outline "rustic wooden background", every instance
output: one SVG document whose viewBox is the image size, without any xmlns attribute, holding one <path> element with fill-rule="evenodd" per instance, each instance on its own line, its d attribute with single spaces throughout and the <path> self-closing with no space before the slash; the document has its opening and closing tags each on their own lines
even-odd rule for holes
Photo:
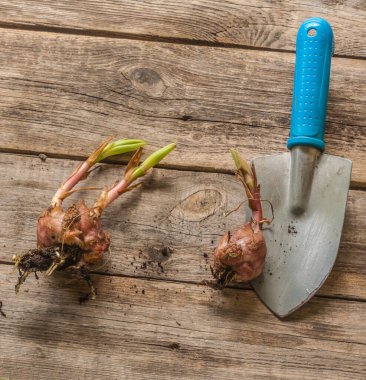
<svg viewBox="0 0 366 380">
<path fill-rule="evenodd" d="M 366 3 L 361 0 L 244 1 L 100 0 L 0 0 L 0 298 L 4 315 L 0 315 L 0 378 L 9 379 L 270 379 L 366 379 L 366 371 L 366 84 Z M 218 292 L 201 284 L 210 277 L 208 257 L 224 229 L 239 227 L 245 217 L 239 213 L 223 216 L 243 199 L 243 191 L 230 172 L 232 164 L 227 147 L 237 147 L 246 157 L 285 151 L 290 115 L 296 31 L 303 20 L 311 16 L 325 17 L 333 26 L 336 40 L 332 71 L 326 139 L 328 152 L 352 159 L 354 165 L 344 231 L 337 263 L 326 283 L 309 303 L 285 320 L 278 320 L 264 307 L 249 287 Z M 112 233 L 112 257 L 94 276 L 100 294 L 96 300 L 79 306 L 77 298 L 86 288 L 82 282 L 66 275 L 27 281 L 18 297 L 13 293 L 17 275 L 11 272 L 11 257 L 35 246 L 35 225 L 39 211 L 46 206 L 59 183 L 101 140 L 110 135 L 148 139 L 151 150 L 176 140 L 178 147 L 145 182 L 144 190 L 127 194 L 105 214 L 104 224 Z M 119 161 L 93 174 L 90 184 L 112 183 L 124 170 Z M 87 193 L 81 194 L 92 201 L 96 194 Z"/>
</svg>

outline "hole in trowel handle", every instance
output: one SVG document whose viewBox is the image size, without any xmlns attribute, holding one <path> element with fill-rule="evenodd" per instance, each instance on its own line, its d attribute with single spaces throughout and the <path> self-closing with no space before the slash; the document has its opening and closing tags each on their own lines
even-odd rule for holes
<svg viewBox="0 0 366 380">
<path fill-rule="evenodd" d="M 312 37 L 316 36 L 317 33 L 316 29 L 312 28 L 310 28 L 307 33 L 308 36 Z"/>
</svg>

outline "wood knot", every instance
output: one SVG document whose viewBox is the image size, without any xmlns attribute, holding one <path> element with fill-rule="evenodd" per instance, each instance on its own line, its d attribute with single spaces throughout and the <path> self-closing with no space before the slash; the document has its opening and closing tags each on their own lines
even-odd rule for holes
<svg viewBox="0 0 366 380">
<path fill-rule="evenodd" d="M 171 212 L 171 216 L 175 218 L 182 219 L 188 221 L 198 222 L 208 218 L 215 213 L 217 209 L 221 206 L 222 202 L 222 196 L 220 192 L 216 190 L 212 189 L 206 189 L 204 190 L 200 190 L 190 195 L 179 203 Z"/>
<path fill-rule="evenodd" d="M 159 97 L 166 91 L 166 87 L 160 75 L 155 71 L 149 68 L 137 68 L 132 70 L 128 78 L 135 89 L 151 97 Z"/>
</svg>

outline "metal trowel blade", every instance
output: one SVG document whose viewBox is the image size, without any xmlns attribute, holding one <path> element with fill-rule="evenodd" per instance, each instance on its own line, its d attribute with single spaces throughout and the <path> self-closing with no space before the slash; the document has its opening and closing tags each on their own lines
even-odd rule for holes
<svg viewBox="0 0 366 380">
<path fill-rule="evenodd" d="M 350 160 L 326 154 L 321 154 L 314 171 L 313 184 L 305 213 L 298 215 L 292 212 L 289 203 L 289 185 L 291 157 L 291 152 L 281 154 L 261 157 L 254 159 L 254 163 L 261 188 L 261 198 L 271 201 L 274 211 L 274 220 L 268 227 L 264 227 L 264 235 L 267 247 L 267 254 L 264 272 L 251 283 L 259 297 L 274 314 L 280 317 L 285 317 L 297 309 L 311 298 L 324 282 L 329 274 L 334 264 L 339 247 L 350 181 L 352 164 Z M 270 217 L 270 210 L 263 202 L 265 217 Z"/>
</svg>

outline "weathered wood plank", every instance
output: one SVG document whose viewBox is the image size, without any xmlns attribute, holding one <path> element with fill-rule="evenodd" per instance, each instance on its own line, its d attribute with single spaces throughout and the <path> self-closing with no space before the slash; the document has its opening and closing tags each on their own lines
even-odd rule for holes
<svg viewBox="0 0 366 380">
<path fill-rule="evenodd" d="M 107 264 L 98 270 L 106 273 L 194 282 L 199 282 L 212 279 L 209 266 L 213 249 L 224 231 L 229 229 L 233 230 L 241 225 L 245 219 L 243 208 L 225 217 L 226 212 L 236 208 L 245 197 L 242 187 L 235 177 L 227 174 L 190 172 L 157 169 L 146 179 L 144 188 L 124 195 L 114 206 L 106 210 L 103 223 L 112 236 L 112 256 Z M 35 246 L 35 228 L 38 215 L 47 206 L 58 185 L 70 174 L 77 163 L 73 161 L 50 159 L 43 162 L 37 157 L 29 157 L 6 154 L 0 154 L 0 239 L 1 243 L 0 260 L 10 261 L 12 256 L 26 251 Z M 366 191 L 350 191 L 345 224 L 338 260 L 330 276 L 318 294 L 332 296 L 366 299 L 366 237 L 364 233 L 366 225 L 364 211 L 366 207 Z M 101 187 L 113 183 L 122 174 L 122 167 L 106 165 L 99 171 L 95 171 L 88 180 L 88 185 Z M 82 196 L 92 205 L 98 194 L 92 192 L 72 196 L 72 201 Z"/>
<path fill-rule="evenodd" d="M 336 54 L 366 57 L 365 39 L 366 5 L 363 1 L 349 1 L 343 2 L 320 0 L 288 0 L 277 2 L 262 0 L 233 0 L 229 1 L 205 0 L 197 2 L 192 0 L 181 2 L 170 0 L 155 0 L 147 2 L 109 0 L 99 1 L 91 0 L 79 2 L 64 0 L 55 2 L 51 0 L 33 1 L 24 1 L 0 0 L 1 13 L 0 21 L 7 23 L 41 27 L 46 28 L 53 27 L 86 32 L 113 33 L 117 35 L 134 35 L 146 38 L 159 38 L 189 40 L 202 42 L 231 44 L 272 49 L 294 50 L 297 29 L 303 20 L 309 17 L 317 16 L 326 18 L 333 26 L 336 38 Z"/>
<path fill-rule="evenodd" d="M 237 146 L 247 157 L 284 151 L 289 131 L 294 54 L 179 45 L 19 31 L 3 30 L 0 39 L 0 149 L 31 151 L 78 156 L 82 154 L 77 141 L 82 140 L 89 150 L 108 135 L 137 136 L 147 139 L 154 148 L 176 139 L 179 144 L 176 155 L 168 158 L 164 163 L 181 167 L 220 171 L 232 168 L 228 147 Z M 358 85 L 366 81 L 366 61 L 334 58 L 331 85 L 326 139 L 328 152 L 348 157 L 354 161 L 353 184 L 366 185 L 366 173 L 364 169 L 366 136 L 366 87 Z"/>
<path fill-rule="evenodd" d="M 80 282 L 59 276 L 37 283 L 33 277 L 27 286 L 29 292 L 22 291 L 17 298 L 13 292 L 13 278 L 8 266 L 0 265 L 0 299 L 7 317 L 0 317 L 0 376 L 9 379 L 56 379 L 60 378 L 117 379 L 170 379 L 174 378 L 185 379 L 236 379 L 241 376 L 252 379 L 315 379 L 321 375 L 322 379 L 364 379 L 366 368 L 366 303 L 350 301 L 315 298 L 293 316 L 283 321 L 276 319 L 260 302 L 252 291 L 228 289 L 221 293 L 202 286 L 96 275 L 99 292 L 98 299 L 79 306 L 77 300 Z"/>
</svg>

